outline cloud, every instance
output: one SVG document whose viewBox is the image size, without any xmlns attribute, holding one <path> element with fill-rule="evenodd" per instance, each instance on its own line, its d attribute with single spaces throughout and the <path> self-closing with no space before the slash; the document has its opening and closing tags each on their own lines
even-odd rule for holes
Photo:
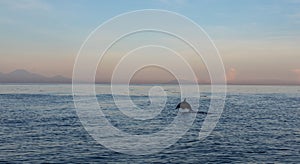
<svg viewBox="0 0 300 164">
<path fill-rule="evenodd" d="M 298 81 L 300 82 L 300 69 L 294 69 L 290 70 L 290 71 L 295 74 Z"/>
<path fill-rule="evenodd" d="M 12 19 L 8 18 L 0 17 L 0 24 L 14 24 L 16 21 Z"/>
<path fill-rule="evenodd" d="M 38 0 L 12 0 L 10 1 L 0 1 L 0 4 L 5 5 L 10 8 L 12 9 L 25 10 L 49 10 L 50 8 L 49 4 L 45 3 L 44 1 Z"/>
<path fill-rule="evenodd" d="M 300 0 L 289 0 L 290 3 L 300 3 Z"/>
<path fill-rule="evenodd" d="M 300 12 L 293 12 L 295 13 L 287 14 L 287 17 L 291 23 L 298 25 L 300 24 Z"/>
<path fill-rule="evenodd" d="M 237 72 L 235 68 L 231 68 L 227 71 L 226 76 L 227 82 L 234 82 L 232 81 L 236 80 L 236 78 Z"/>
<path fill-rule="evenodd" d="M 160 3 L 167 5 L 183 5 L 187 3 L 187 0 L 159 0 Z"/>
</svg>

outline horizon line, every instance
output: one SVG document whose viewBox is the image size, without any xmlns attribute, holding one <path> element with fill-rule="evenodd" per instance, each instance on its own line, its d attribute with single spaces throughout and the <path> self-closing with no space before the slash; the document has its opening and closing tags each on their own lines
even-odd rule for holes
<svg viewBox="0 0 300 164">
<path fill-rule="evenodd" d="M 0 85 L 16 85 L 20 84 L 31 85 L 37 85 L 39 84 L 44 85 L 53 84 L 72 85 L 72 82 L 0 82 Z M 229 85 L 227 86 L 241 85 L 247 85 L 268 86 L 300 86 L 300 84 L 288 84 L 280 83 L 276 84 L 260 83 L 228 83 L 224 85 Z M 130 83 L 129 85 L 180 85 L 177 83 L 178 84 L 174 83 Z M 97 82 L 93 83 L 81 82 L 83 83 L 78 83 L 76 84 L 81 84 L 86 85 L 84 84 L 106 85 L 111 85 L 111 83 L 105 82 Z M 198 83 L 195 85 L 222 85 L 224 84 L 218 84 L 202 83 Z M 123 83 L 118 83 L 116 84 L 113 85 L 127 85 L 129 84 Z M 183 85 L 194 85 L 196 84 L 187 83 L 183 83 Z"/>
</svg>

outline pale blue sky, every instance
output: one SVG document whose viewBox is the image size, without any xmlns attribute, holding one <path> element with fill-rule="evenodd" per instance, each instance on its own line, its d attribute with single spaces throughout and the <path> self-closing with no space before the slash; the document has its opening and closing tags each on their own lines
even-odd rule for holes
<svg viewBox="0 0 300 164">
<path fill-rule="evenodd" d="M 220 51 L 224 61 L 226 69 L 237 72 L 234 79 L 247 80 L 247 77 L 254 79 L 261 79 L 266 78 L 266 80 L 279 79 L 287 79 L 290 81 L 295 81 L 300 79 L 300 50 L 298 45 L 300 40 L 300 1 L 298 0 L 217 0 L 192 1 L 184 0 L 151 0 L 147 1 L 135 0 L 111 1 L 51 0 L 47 1 L 23 0 L 0 0 L 0 72 L 8 72 L 18 68 L 23 68 L 31 71 L 48 75 L 62 74 L 70 77 L 75 56 L 79 48 L 83 41 L 92 30 L 105 21 L 119 14 L 133 10 L 146 9 L 163 9 L 177 12 L 188 17 L 203 27 L 215 42 Z M 255 70 L 252 65 L 256 65 Z"/>
</svg>

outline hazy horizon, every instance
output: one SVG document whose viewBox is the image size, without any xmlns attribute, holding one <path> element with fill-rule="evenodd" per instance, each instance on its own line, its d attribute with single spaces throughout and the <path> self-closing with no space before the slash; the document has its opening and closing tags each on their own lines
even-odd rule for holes
<svg viewBox="0 0 300 164">
<path fill-rule="evenodd" d="M 70 84 L 73 82 L 72 81 L 71 77 L 67 77 L 60 75 L 49 76 L 32 72 L 30 72 L 27 70 L 22 69 L 18 69 L 8 73 L 4 73 L 0 72 L 0 84 L 11 84 L 15 83 L 17 84 L 22 83 L 45 83 Z M 175 79 L 171 80 L 167 79 L 162 79 L 159 81 L 152 81 L 148 79 L 142 79 L 136 78 L 140 76 L 134 76 L 132 80 L 131 79 L 130 84 L 135 85 L 141 85 L 146 84 L 144 85 L 158 84 L 177 85 L 178 81 Z M 228 82 L 227 85 L 300 85 L 297 83 L 286 83 L 282 81 L 273 81 L 269 83 L 265 83 L 261 81 L 248 81 L 246 82 L 236 82 L 232 83 Z M 109 84 L 112 82 L 108 81 L 103 81 L 99 80 L 101 81 L 95 81 L 96 84 Z M 210 85 L 210 81 L 199 81 L 198 84 L 201 85 Z M 187 81 L 183 80 L 184 85 L 185 84 L 194 84 L 190 81 Z M 3 75 L 7 75 L 11 78 L 9 79 L 3 79 Z M 32 74 L 35 76 L 44 76 L 42 77 L 38 77 L 38 80 L 31 76 Z M 117 84 L 127 84 L 124 82 L 120 82 Z M 16 76 L 10 76 L 13 74 L 19 74 Z M 25 82 L 23 78 L 25 74 L 26 76 Z M 86 83 L 83 80 L 82 84 Z M 29 79 L 31 80 L 28 82 L 28 78 Z M 26 74 L 30 74 L 29 76 Z M 45 78 L 43 79 L 40 78 Z"/>
</svg>

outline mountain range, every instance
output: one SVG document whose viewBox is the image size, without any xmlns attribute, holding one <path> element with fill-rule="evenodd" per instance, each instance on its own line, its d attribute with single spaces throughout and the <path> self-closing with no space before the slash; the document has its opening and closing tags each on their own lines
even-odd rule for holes
<svg viewBox="0 0 300 164">
<path fill-rule="evenodd" d="M 17 69 L 17 70 L 7 73 L 1 73 L 0 71 L 0 83 L 53 83 L 64 84 L 68 84 L 72 83 L 72 79 L 58 75 L 56 76 L 49 77 L 35 73 L 30 72 L 26 70 L 21 69 Z M 277 79 L 270 80 L 266 80 L 262 79 L 264 80 L 258 80 L 250 81 L 252 80 L 246 81 L 237 81 L 233 83 L 228 82 L 230 83 L 227 84 L 234 85 L 239 85 L 241 84 L 246 85 L 244 84 L 251 85 L 300 85 L 298 81 L 292 81 L 288 82 L 284 81 L 281 81 Z M 170 81 L 159 83 L 160 84 L 178 84 L 178 80 L 170 80 Z M 209 82 L 205 81 L 199 81 L 199 84 L 210 84 Z M 181 80 L 186 84 L 192 84 L 192 82 L 185 80 Z M 108 83 L 110 82 L 105 82 L 97 81 L 96 83 L 102 84 L 103 83 Z M 146 82 L 140 82 L 142 83 L 137 82 L 136 84 L 149 84 Z M 133 84 L 135 84 L 134 81 Z"/>
<path fill-rule="evenodd" d="M 33 73 L 23 69 L 18 69 L 8 73 L 1 73 L 0 71 L 0 83 L 67 83 L 72 83 L 72 79 L 58 75 L 57 76 L 49 77 L 35 73 Z M 171 81 L 167 81 L 161 84 L 178 84 L 177 80 L 173 80 Z M 148 84 L 147 82 L 139 83 L 137 82 L 136 84 Z M 110 83 L 108 82 L 103 82 L 100 81 L 96 83 Z M 183 81 L 189 84 L 190 83 L 192 83 L 188 81 Z M 132 83 L 135 84 L 134 82 Z M 151 84 L 153 83 L 148 83 Z"/>
<path fill-rule="evenodd" d="M 9 73 L 1 73 L 0 71 L 0 83 L 70 83 L 73 81 L 69 78 L 67 78 L 59 75 L 51 77 L 47 77 L 42 75 L 30 72 L 26 70 L 20 69 L 18 69 Z"/>
</svg>

